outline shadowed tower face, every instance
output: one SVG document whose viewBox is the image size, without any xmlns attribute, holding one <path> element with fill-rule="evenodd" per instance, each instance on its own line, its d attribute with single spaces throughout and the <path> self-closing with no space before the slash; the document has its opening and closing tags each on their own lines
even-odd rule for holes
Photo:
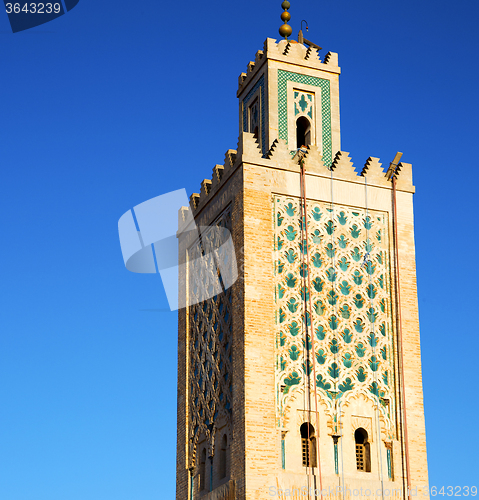
<svg viewBox="0 0 479 500">
<path fill-rule="evenodd" d="M 267 39 L 246 72 L 240 75 L 238 88 L 240 133 L 237 150 L 228 150 L 223 164 L 214 166 L 212 179 L 202 181 L 200 193 L 192 195 L 190 207 L 180 212 L 180 232 L 187 228 L 190 209 L 197 226 L 222 227 L 231 233 L 239 276 L 233 286 L 225 290 L 213 258 L 201 273 L 193 264 L 202 245 L 204 256 L 213 255 L 214 238 L 204 237 L 200 244 L 193 238 L 180 238 L 180 258 L 191 264 L 180 278 L 180 293 L 187 295 L 190 306 L 179 312 L 177 499 L 266 499 L 288 494 L 291 498 L 320 497 L 351 498 L 354 490 L 362 488 L 367 498 L 381 497 L 381 487 L 395 498 L 407 498 L 406 486 L 418 487 L 419 495 L 427 484 L 427 474 L 415 268 L 412 200 L 414 191 L 410 164 L 401 163 L 384 172 L 378 159 L 370 157 L 357 173 L 348 154 L 340 149 L 338 54 L 328 53 L 322 61 L 314 44 Z M 195 289 L 210 286 L 218 292 L 206 300 L 195 302 Z"/>
</svg>

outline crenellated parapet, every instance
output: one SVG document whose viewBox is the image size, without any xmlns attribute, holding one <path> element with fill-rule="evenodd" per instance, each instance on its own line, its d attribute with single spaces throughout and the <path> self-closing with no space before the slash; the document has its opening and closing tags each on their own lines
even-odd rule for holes
<svg viewBox="0 0 479 500">
<path fill-rule="evenodd" d="M 344 180 L 349 180 L 355 182 L 358 176 L 358 175 L 353 166 L 353 163 L 348 152 L 338 151 L 335 157 L 331 166 L 331 170 L 333 171 L 333 177 L 340 178 Z"/>
<path fill-rule="evenodd" d="M 264 55 L 263 51 L 260 50 L 256 52 L 255 61 L 250 61 L 247 66 L 247 73 L 241 73 L 239 77 L 238 78 L 238 84 L 240 88 L 243 84 L 243 82 L 247 79 L 249 80 L 251 75 L 253 75 L 260 66 L 261 63 Z"/>
<path fill-rule="evenodd" d="M 378 186 L 389 187 L 391 184 L 388 179 L 380 163 L 378 158 L 373 157 L 369 157 L 366 163 L 360 173 L 361 177 L 366 177 L 368 183 Z"/>
<path fill-rule="evenodd" d="M 237 149 L 227 151 L 222 165 L 218 164 L 214 166 L 211 179 L 204 179 L 201 183 L 199 193 L 193 193 L 190 197 L 190 206 L 195 216 L 208 203 L 227 181 L 235 170 L 242 165 L 251 164 L 273 169 L 289 171 L 299 173 L 301 160 L 304 166 L 306 175 L 331 178 L 337 180 L 392 189 L 392 183 L 377 157 L 369 157 L 359 173 L 355 170 L 353 162 L 348 152 L 338 151 L 335 156 L 330 168 L 325 166 L 320 149 L 316 146 L 308 146 L 305 152 L 297 153 L 293 157 L 285 141 L 280 139 L 274 140 L 267 153 L 263 155 L 253 134 L 244 132 L 239 137 Z M 414 187 L 412 183 L 412 165 L 407 163 L 400 163 L 396 170 L 397 190 L 414 193 Z"/>
<path fill-rule="evenodd" d="M 412 186 L 412 164 L 400 162 L 396 169 L 395 176 L 397 181 L 396 188 L 401 191 L 409 191 L 410 186 Z M 412 191 L 414 193 L 414 187 Z"/>
<path fill-rule="evenodd" d="M 229 149 L 225 154 L 223 165 L 218 164 L 213 167 L 212 175 L 212 179 L 204 179 L 201 183 L 199 193 L 193 193 L 190 197 L 190 206 L 194 214 L 198 213 L 201 209 L 217 192 L 225 183 L 239 164 L 237 160 L 238 155 L 236 150 Z M 240 157 L 245 156 L 258 148 L 252 136 L 249 141 L 244 142 L 240 139 L 238 146 L 240 153 Z M 180 221 L 185 220 L 184 215 Z M 252 134 L 247 134 L 251 136 Z"/>
<path fill-rule="evenodd" d="M 250 61 L 247 66 L 247 71 L 240 74 L 238 80 L 238 86 L 237 97 L 244 90 L 257 74 L 260 68 L 267 59 L 302 65 L 321 70 L 340 74 L 340 69 L 338 65 L 338 53 L 328 52 L 322 62 L 320 58 L 318 48 L 307 46 L 293 40 L 281 40 L 278 42 L 274 39 L 268 37 L 264 43 L 264 49 L 256 53 L 255 61 Z"/>
<path fill-rule="evenodd" d="M 274 162 L 277 167 L 275 168 L 280 168 L 290 170 L 290 169 L 297 170 L 297 162 L 295 162 L 291 155 L 291 153 L 285 141 L 281 139 L 276 139 L 267 153 L 266 152 L 265 158 Z"/>
</svg>

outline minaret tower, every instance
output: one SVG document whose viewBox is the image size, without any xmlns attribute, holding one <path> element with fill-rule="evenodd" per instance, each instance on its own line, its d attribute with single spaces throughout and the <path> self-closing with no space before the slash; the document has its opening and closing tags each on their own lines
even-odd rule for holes
<svg viewBox="0 0 479 500">
<path fill-rule="evenodd" d="M 180 238 L 180 259 L 186 263 L 186 275 L 180 279 L 180 291 L 191 305 L 179 311 L 177 500 L 262 500 L 270 498 L 409 498 L 408 487 L 427 499 L 427 471 L 415 265 L 412 169 L 397 156 L 385 172 L 378 158 L 370 157 L 356 172 L 348 153 L 341 151 L 340 140 L 338 55 L 329 51 L 321 61 L 318 46 L 299 35 L 299 43 L 291 39 L 289 3 L 284 0 L 279 42 L 269 38 L 239 79 L 238 89 L 240 134 L 237 150 L 227 150 L 223 164 L 214 166 L 212 179 L 202 180 L 200 193 L 191 195 L 190 207 L 180 210 L 179 235 L 194 221 L 197 226 L 228 229 L 235 249 L 238 278 L 230 288 L 221 287 L 207 300 L 194 299 L 198 286 L 210 287 L 209 278 L 193 269 L 198 246 L 189 238 Z"/>
</svg>

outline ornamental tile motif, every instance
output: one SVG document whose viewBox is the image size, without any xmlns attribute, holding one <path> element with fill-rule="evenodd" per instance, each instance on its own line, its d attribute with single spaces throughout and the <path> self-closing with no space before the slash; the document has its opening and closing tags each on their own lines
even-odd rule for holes
<svg viewBox="0 0 479 500">
<path fill-rule="evenodd" d="M 347 405 L 350 398 L 359 392 L 379 407 L 382 422 L 391 438 L 394 434 L 395 420 L 394 358 L 391 319 L 391 295 L 389 265 L 388 221 L 386 213 L 338 205 L 325 202 L 307 201 L 307 207 L 311 290 L 307 289 L 306 242 L 302 240 L 299 198 L 275 195 L 274 199 L 275 249 L 276 357 L 277 407 L 278 426 L 283 427 L 285 411 L 295 390 L 304 390 L 308 383 L 316 385 L 319 399 L 326 403 L 330 417 L 335 422 L 338 403 L 342 406 Z M 312 320 L 315 349 L 313 353 L 310 333 Z M 305 307 L 305 299 L 307 304 L 311 293 L 312 314 Z M 313 380 L 313 354 L 316 363 L 316 381 Z"/>
<path fill-rule="evenodd" d="M 190 449 L 190 460 L 194 461 L 197 439 L 203 432 L 211 446 L 214 440 L 215 428 L 219 420 L 228 419 L 231 411 L 232 358 L 231 343 L 232 317 L 232 304 L 231 287 L 224 292 L 198 304 L 190 306 L 189 311 L 190 324 L 189 331 L 190 340 L 189 345 L 189 407 L 188 429 Z M 213 259 L 212 249 L 218 247 L 218 243 L 213 240 L 218 237 L 213 228 L 218 227 L 231 229 L 231 215 L 229 207 L 211 225 L 211 231 L 202 234 L 202 246 L 204 255 L 209 255 Z M 212 272 L 203 272 L 203 268 L 189 270 L 190 281 L 189 286 L 190 292 L 194 295 L 196 282 L 200 283 L 214 279 L 216 266 L 212 259 L 211 264 Z M 196 241 L 191 247 L 188 257 L 190 263 L 199 257 L 200 247 Z"/>
<path fill-rule="evenodd" d="M 308 92 L 294 91 L 293 95 L 294 103 L 294 107 L 295 117 L 302 116 L 306 116 L 313 120 L 314 95 Z"/>
<path fill-rule="evenodd" d="M 290 81 L 296 83 L 314 86 L 321 88 L 321 103 L 322 125 L 323 162 L 326 166 L 330 166 L 332 162 L 332 145 L 331 122 L 330 82 L 326 79 L 319 78 L 282 70 L 278 70 L 278 116 L 279 138 L 288 141 L 288 113 L 287 90 L 287 82 Z"/>
<path fill-rule="evenodd" d="M 261 134 L 261 146 L 263 155 L 266 154 L 266 150 L 265 129 L 266 129 L 265 116 L 266 111 L 265 110 L 264 87 L 264 75 L 262 75 L 258 81 L 251 90 L 246 96 L 243 100 L 243 131 L 248 133 L 248 103 L 255 94 L 258 88 L 260 87 L 261 123 L 260 122 Z"/>
</svg>

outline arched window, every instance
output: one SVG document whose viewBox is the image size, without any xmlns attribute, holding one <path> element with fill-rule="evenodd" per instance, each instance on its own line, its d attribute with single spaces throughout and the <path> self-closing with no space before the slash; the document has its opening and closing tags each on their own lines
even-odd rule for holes
<svg viewBox="0 0 479 500">
<path fill-rule="evenodd" d="M 199 490 L 202 491 L 206 489 L 206 449 L 203 449 L 201 456 L 199 470 Z"/>
<path fill-rule="evenodd" d="M 219 479 L 223 479 L 226 477 L 227 471 L 227 438 L 226 434 L 222 437 L 221 446 L 219 456 Z"/>
<path fill-rule="evenodd" d="M 356 458 L 357 470 L 368 472 L 371 472 L 370 447 L 368 440 L 368 434 L 366 430 L 362 428 L 358 428 L 354 433 L 355 438 Z"/>
<path fill-rule="evenodd" d="M 307 118 L 302 116 L 297 119 L 296 124 L 297 148 L 301 148 L 303 146 L 307 146 L 311 144 L 311 124 Z"/>
<path fill-rule="evenodd" d="M 303 423 L 300 428 L 302 448 L 302 463 L 304 467 L 317 467 L 316 452 L 316 440 L 314 427 L 309 423 Z"/>
<path fill-rule="evenodd" d="M 254 134 L 254 138 L 259 141 L 259 132 L 260 118 L 259 101 L 257 97 L 250 106 L 249 109 L 249 132 Z"/>
</svg>

